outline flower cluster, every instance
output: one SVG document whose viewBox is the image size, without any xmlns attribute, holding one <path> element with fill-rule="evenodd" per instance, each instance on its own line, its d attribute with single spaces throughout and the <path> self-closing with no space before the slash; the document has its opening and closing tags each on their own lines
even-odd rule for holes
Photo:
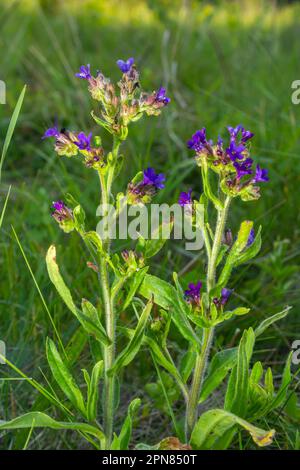
<svg viewBox="0 0 300 470">
<path fill-rule="evenodd" d="M 169 103 L 171 99 L 166 96 L 166 90 L 162 87 L 157 91 L 150 93 L 140 92 L 140 87 L 139 74 L 134 63 L 134 57 L 127 60 L 118 60 L 117 65 L 123 74 L 118 84 L 120 92 L 118 95 L 115 85 L 99 71 L 94 77 L 91 73 L 90 64 L 81 66 L 79 72 L 75 74 L 78 78 L 83 79 L 88 81 L 88 88 L 93 98 L 101 103 L 101 117 L 93 116 L 97 123 L 101 125 L 112 133 L 116 134 L 121 141 L 126 138 L 128 130 L 128 124 L 141 118 L 144 112 L 148 115 L 156 115 L 160 114 L 161 109 Z"/>
<path fill-rule="evenodd" d="M 129 183 L 127 190 L 127 196 L 128 204 L 143 204 L 150 203 L 153 197 L 159 190 L 164 188 L 165 177 L 163 173 L 156 174 L 155 170 L 149 167 L 141 173 L 139 173 L 133 181 Z"/>
<path fill-rule="evenodd" d="M 188 289 L 185 290 L 184 293 L 185 300 L 192 305 L 198 307 L 200 307 L 202 282 L 200 281 L 196 283 L 189 283 L 188 285 Z"/>
<path fill-rule="evenodd" d="M 223 140 L 219 137 L 216 143 L 207 139 L 205 127 L 197 131 L 187 143 L 188 148 L 193 149 L 196 153 L 196 161 L 199 166 L 208 166 L 214 171 L 220 175 L 221 181 L 221 190 L 232 197 L 239 196 L 245 201 L 256 199 L 260 197 L 260 189 L 256 184 L 268 181 L 268 174 L 267 170 L 262 168 L 258 165 L 253 170 L 253 159 L 251 158 L 248 144 L 255 134 L 245 129 L 241 124 L 235 127 L 228 127 L 229 137 L 229 141 L 227 145 L 224 144 Z"/>
<path fill-rule="evenodd" d="M 213 301 L 217 308 L 221 308 L 226 305 L 227 302 L 232 293 L 232 291 L 231 289 L 223 288 L 221 292 L 221 294 L 220 298 L 214 298 Z"/>
<path fill-rule="evenodd" d="M 91 146 L 92 132 L 87 135 L 83 132 L 76 133 L 63 129 L 59 131 L 57 125 L 46 130 L 42 138 L 48 138 L 55 137 L 55 150 L 59 156 L 73 157 L 78 155 L 78 153 L 84 156 L 84 162 L 87 167 L 91 167 L 97 169 L 102 169 L 105 165 L 103 147 Z"/>
</svg>

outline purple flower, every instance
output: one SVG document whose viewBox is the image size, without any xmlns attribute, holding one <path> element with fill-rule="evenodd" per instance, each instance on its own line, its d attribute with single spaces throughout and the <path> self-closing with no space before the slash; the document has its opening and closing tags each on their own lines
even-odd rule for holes
<svg viewBox="0 0 300 470">
<path fill-rule="evenodd" d="M 185 290 L 184 295 L 185 299 L 187 302 L 199 305 L 200 303 L 201 294 L 200 293 L 202 285 L 202 284 L 200 281 L 195 284 L 194 283 L 190 283 L 188 284 L 188 288 L 189 289 Z"/>
<path fill-rule="evenodd" d="M 60 133 L 58 129 L 57 125 L 56 125 L 51 128 L 47 129 L 42 137 L 42 139 L 48 138 L 51 137 L 58 137 Z"/>
<path fill-rule="evenodd" d="M 232 293 L 232 291 L 231 289 L 223 288 L 221 292 L 221 300 L 220 298 L 221 305 L 225 305 L 227 302 Z"/>
<path fill-rule="evenodd" d="M 81 71 L 77 73 L 76 72 L 75 76 L 81 79 L 83 79 L 88 80 L 92 78 L 90 71 L 90 64 L 85 65 L 87 66 L 82 65 L 79 70 Z"/>
<path fill-rule="evenodd" d="M 219 299 L 214 297 L 213 302 L 219 309 L 222 305 L 223 307 L 227 302 L 232 293 L 232 291 L 231 289 L 223 288 L 221 292 L 221 296 Z"/>
<path fill-rule="evenodd" d="M 252 228 L 249 234 L 249 235 L 246 246 L 247 247 L 251 246 L 254 241 L 255 237 L 255 232 L 253 228 Z"/>
<path fill-rule="evenodd" d="M 59 200 L 60 201 L 53 201 L 52 205 L 55 210 L 59 212 L 63 210 L 65 207 L 65 205 L 63 201 Z"/>
<path fill-rule="evenodd" d="M 245 143 L 247 141 L 251 139 L 254 135 L 255 134 L 248 130 L 245 130 L 243 127 L 242 130 L 242 136 L 241 141 Z"/>
<path fill-rule="evenodd" d="M 247 175 L 252 174 L 252 170 L 251 168 L 253 161 L 251 158 L 247 158 L 247 159 L 240 163 L 238 162 L 234 162 L 234 164 L 233 164 L 237 172 L 237 176 L 238 180 L 242 178 L 243 176 Z"/>
<path fill-rule="evenodd" d="M 252 183 L 266 182 L 269 181 L 268 172 L 268 170 L 266 169 L 261 168 L 258 164 L 256 167 L 256 170 L 254 178 L 252 179 Z"/>
<path fill-rule="evenodd" d="M 166 89 L 162 87 L 161 86 L 157 92 L 156 97 L 156 101 L 165 105 L 167 105 L 171 100 L 166 95 Z"/>
<path fill-rule="evenodd" d="M 91 146 L 90 146 L 92 135 L 92 133 L 91 133 L 87 135 L 86 136 L 84 132 L 80 132 L 77 137 L 78 141 L 76 141 L 74 142 L 77 147 L 81 150 L 91 150 Z"/>
<path fill-rule="evenodd" d="M 52 217 L 59 223 L 65 222 L 65 221 L 73 219 L 73 215 L 72 210 L 67 207 L 64 203 L 64 202 L 60 200 L 58 201 L 53 201 L 52 206 L 54 210 L 52 214 Z"/>
<path fill-rule="evenodd" d="M 134 57 L 133 59 L 132 57 L 125 61 L 120 59 L 116 62 L 120 70 L 124 73 L 128 73 L 131 69 L 134 63 Z"/>
<path fill-rule="evenodd" d="M 145 170 L 144 171 L 144 177 L 142 183 L 143 185 L 152 186 L 156 189 L 163 189 L 165 185 L 163 184 L 165 180 L 165 178 L 164 174 L 160 173 L 161 174 L 156 174 L 154 169 L 149 167 Z"/>
<path fill-rule="evenodd" d="M 232 161 L 236 161 L 236 159 L 240 159 L 240 160 L 244 158 L 243 151 L 244 153 L 245 149 L 244 145 L 240 144 L 235 144 L 237 143 L 233 140 L 231 140 L 229 145 L 230 146 L 226 148 L 226 153 L 230 158 Z"/>
<path fill-rule="evenodd" d="M 203 150 L 204 146 L 207 145 L 206 134 L 206 128 L 203 127 L 202 129 L 195 132 L 192 137 L 187 143 L 188 148 L 195 150 L 197 152 L 201 152 L 199 151 Z"/>
<path fill-rule="evenodd" d="M 245 143 L 247 141 L 253 137 L 254 135 L 253 133 L 247 130 L 240 124 L 234 128 L 230 126 L 227 128 L 231 137 L 231 140 L 235 140 L 240 132 L 241 132 L 241 142 Z"/>
<path fill-rule="evenodd" d="M 192 189 L 191 189 L 187 192 L 181 192 L 178 200 L 178 204 L 183 207 L 187 205 L 192 204 L 192 196 L 191 198 Z"/>
</svg>

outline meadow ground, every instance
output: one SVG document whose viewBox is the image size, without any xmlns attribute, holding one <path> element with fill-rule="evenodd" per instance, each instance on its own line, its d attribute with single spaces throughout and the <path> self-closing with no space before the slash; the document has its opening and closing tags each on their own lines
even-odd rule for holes
<svg viewBox="0 0 300 470">
<path fill-rule="evenodd" d="M 121 191 L 138 170 L 150 164 L 167 176 L 167 184 L 158 201 L 176 202 L 180 191 L 193 187 L 198 195 L 201 191 L 197 169 L 185 143 L 195 130 L 205 126 L 211 138 L 226 131 L 226 126 L 242 123 L 256 134 L 251 151 L 270 172 L 270 181 L 258 203 L 237 203 L 229 225 L 235 231 L 241 219 L 250 219 L 263 226 L 263 247 L 253 266 L 246 266 L 234 279 L 234 294 L 251 307 L 252 315 L 227 322 L 219 331 L 215 349 L 236 343 L 240 330 L 292 304 L 293 308 L 288 317 L 262 337 L 257 346 L 255 357 L 278 371 L 277 380 L 293 341 L 300 338 L 299 301 L 299 259 L 300 107 L 291 103 L 291 83 L 300 77 L 299 48 L 300 4 L 274 1 L 207 2 L 168 0 L 86 1 L 33 0 L 15 1 L 1 0 L 1 78 L 7 86 L 7 104 L 0 106 L 0 130 L 3 141 L 11 113 L 24 83 L 28 85 L 24 103 L 14 136 L 3 169 L 0 191 L 1 207 L 10 184 L 12 188 L 1 232 L 0 245 L 0 338 L 6 342 L 10 360 L 29 375 L 47 382 L 49 374 L 44 357 L 45 337 L 52 334 L 51 324 L 12 230 L 13 226 L 64 344 L 69 341 L 78 326 L 56 294 L 48 278 L 44 257 L 49 244 L 55 243 L 61 259 L 65 278 L 79 298 L 95 292 L 97 282 L 84 283 L 86 271 L 82 248 L 78 246 L 76 235 L 66 235 L 59 231 L 50 214 L 50 203 L 70 191 L 83 204 L 92 227 L 96 222 L 94 210 L 98 193 L 96 176 L 82 166 L 56 156 L 50 143 L 40 139 L 43 132 L 57 119 L 62 127 L 87 131 L 96 129 L 89 113 L 93 106 L 85 85 L 73 76 L 81 64 L 88 63 L 117 79 L 116 59 L 134 56 L 141 72 L 141 79 L 145 90 L 165 85 L 172 101 L 161 117 L 138 122 L 130 128 L 130 137 L 123 150 L 128 160 L 118 184 Z M 126 370 L 124 391 L 121 397 L 120 416 L 132 394 L 143 396 L 142 427 L 134 437 L 135 441 L 155 442 L 166 434 L 166 411 L 144 386 L 145 381 L 154 382 L 156 373 L 145 353 L 138 363 Z M 152 270 L 170 281 L 173 271 L 182 272 L 182 284 L 200 278 L 204 267 L 201 253 L 185 252 L 182 244 L 170 241 L 158 257 Z M 37 393 L 23 381 L 0 380 L 0 419 L 8 419 L 34 407 L 48 409 L 50 404 L 37 401 Z M 79 444 L 77 435 L 35 430 L 27 444 L 29 448 L 77 448 Z M 300 447 L 297 421 L 277 412 L 270 422 L 279 430 L 273 446 L 282 449 Z M 0 443 L 0 448 L 23 448 L 28 433 L 7 433 Z M 14 373 L 1 366 L 1 377 L 16 377 Z M 179 344 L 174 334 L 174 350 L 180 354 L 184 344 Z M 82 350 L 78 373 L 88 359 Z M 222 391 L 214 397 L 216 405 L 221 399 Z M 241 445 L 238 439 L 234 444 L 236 449 Z"/>
</svg>

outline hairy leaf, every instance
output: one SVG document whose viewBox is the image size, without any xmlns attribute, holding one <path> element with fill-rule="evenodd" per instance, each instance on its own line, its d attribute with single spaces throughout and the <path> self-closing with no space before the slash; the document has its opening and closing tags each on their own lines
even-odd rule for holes
<svg viewBox="0 0 300 470">
<path fill-rule="evenodd" d="M 227 432 L 237 424 L 249 432 L 254 442 L 261 447 L 271 444 L 275 434 L 273 429 L 267 431 L 254 426 L 236 415 L 221 409 L 214 409 L 206 412 L 200 417 L 193 430 L 191 437 L 191 444 L 193 449 L 202 450 L 213 450 L 224 449 L 224 440 L 222 439 Z M 227 439 L 226 446 L 228 443 Z"/>
<path fill-rule="evenodd" d="M 66 396 L 77 409 L 86 417 L 86 411 L 84 401 L 81 392 L 64 361 L 62 359 L 53 341 L 49 338 L 47 338 L 46 343 L 46 351 L 47 359 L 53 375 L 57 383 Z"/>
</svg>

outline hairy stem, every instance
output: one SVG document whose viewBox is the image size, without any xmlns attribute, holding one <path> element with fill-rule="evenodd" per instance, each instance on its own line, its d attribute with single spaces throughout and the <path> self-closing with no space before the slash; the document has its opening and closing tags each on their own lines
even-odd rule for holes
<svg viewBox="0 0 300 470">
<path fill-rule="evenodd" d="M 103 347 L 104 353 L 104 368 L 105 372 L 104 379 L 104 431 L 106 439 L 105 446 L 106 450 L 110 450 L 113 434 L 114 401 L 115 389 L 115 380 L 113 376 L 108 376 L 107 371 L 113 366 L 115 355 L 115 325 L 114 304 L 111 292 L 109 278 L 108 263 L 104 256 L 99 255 L 101 289 L 105 314 L 105 320 L 106 332 L 111 341 L 111 345 Z M 99 171 L 99 177 L 101 189 L 101 203 L 105 206 L 109 203 L 110 199 L 111 187 L 113 179 L 116 160 L 118 155 L 119 141 L 114 140 L 113 150 L 112 152 L 113 160 L 105 178 L 105 176 Z M 108 234 L 106 238 L 103 242 L 103 248 L 109 256 L 111 242 Z"/>
<path fill-rule="evenodd" d="M 189 437 L 197 420 L 198 410 L 198 405 L 204 376 L 206 369 L 208 357 L 214 333 L 214 327 L 203 330 L 202 346 L 200 351 L 197 356 L 193 377 L 188 400 L 186 415 L 186 431 L 187 437 Z M 231 198 L 227 197 L 224 203 L 224 207 L 225 208 L 218 210 L 218 214 L 212 249 L 208 256 L 207 281 L 207 293 L 215 286 L 216 266 L 218 256 L 220 249 L 229 207 Z"/>
</svg>

